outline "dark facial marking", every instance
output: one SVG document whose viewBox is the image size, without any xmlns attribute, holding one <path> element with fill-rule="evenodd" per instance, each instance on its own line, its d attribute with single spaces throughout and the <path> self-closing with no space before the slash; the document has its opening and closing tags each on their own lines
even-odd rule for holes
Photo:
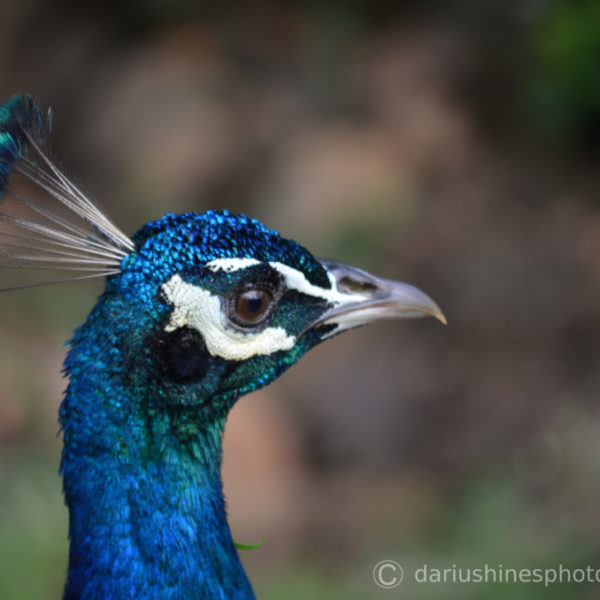
<svg viewBox="0 0 600 600">
<path fill-rule="evenodd" d="M 208 354 L 206 346 L 200 333 L 192 328 L 182 327 L 170 332 L 163 332 L 156 343 L 155 354 L 157 361 L 157 367 L 165 379 L 174 383 L 191 383 L 200 381 L 205 375 L 208 367 Z"/>
</svg>

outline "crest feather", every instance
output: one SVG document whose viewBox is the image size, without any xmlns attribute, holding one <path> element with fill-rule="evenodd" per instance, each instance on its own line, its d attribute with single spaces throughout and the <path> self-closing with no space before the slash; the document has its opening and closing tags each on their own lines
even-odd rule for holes
<svg viewBox="0 0 600 600">
<path fill-rule="evenodd" d="M 0 284 L 0 291 L 79 279 L 105 276 L 119 272 L 122 259 L 134 249 L 134 243 L 121 231 L 67 178 L 50 158 L 48 146 L 52 120 L 51 110 L 44 116 L 37 100 L 27 94 L 13 96 L 0 107 L 0 268 L 47 270 L 69 272 L 70 276 L 61 279 L 11 287 Z"/>
</svg>

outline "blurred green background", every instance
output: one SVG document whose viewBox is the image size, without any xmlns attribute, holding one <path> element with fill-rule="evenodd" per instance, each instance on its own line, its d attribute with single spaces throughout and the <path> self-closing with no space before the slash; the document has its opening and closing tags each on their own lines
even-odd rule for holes
<svg viewBox="0 0 600 600">
<path fill-rule="evenodd" d="M 600 273 L 600 3 L 593 1 L 495 0 L 398 3 L 391 9 L 366 1 L 209 3 L 188 0 L 96 2 L 4 0 L 0 20 L 0 96 L 28 90 L 55 109 L 53 148 L 65 168 L 128 234 L 165 212 L 222 208 L 246 212 L 306 245 L 318 256 L 335 258 L 420 286 L 437 300 L 450 319 L 447 329 L 428 321 L 382 324 L 346 334 L 319 347 L 270 388 L 242 399 L 233 411 L 226 434 L 224 475 L 234 537 L 241 542 L 267 541 L 242 556 L 259 599 L 499 599 L 598 598 L 600 585 L 416 584 L 411 574 L 424 563 L 441 567 L 600 567 L 600 411 L 599 407 Z M 60 447 L 56 413 L 66 381 L 59 376 L 65 341 L 89 311 L 102 283 L 79 283 L 0 296 L 0 596 L 1 600 L 59 599 L 66 567 L 67 523 L 58 474 Z M 405 567 L 406 580 L 395 590 L 378 589 L 370 576 L 375 563 L 393 558 Z"/>
</svg>

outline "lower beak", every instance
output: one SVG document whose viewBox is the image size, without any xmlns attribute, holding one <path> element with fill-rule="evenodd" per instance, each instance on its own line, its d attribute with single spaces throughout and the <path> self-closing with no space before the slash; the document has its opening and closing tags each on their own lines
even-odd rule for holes
<svg viewBox="0 0 600 600">
<path fill-rule="evenodd" d="M 431 298 L 414 286 L 393 280 L 376 277 L 360 269 L 345 264 L 327 260 L 320 261 L 328 272 L 333 285 L 337 288 L 338 298 L 343 298 L 321 316 L 312 326 L 334 324 L 338 326 L 336 332 L 373 322 L 382 319 L 393 319 L 433 317 L 446 324 L 446 319 L 440 308 Z"/>
</svg>

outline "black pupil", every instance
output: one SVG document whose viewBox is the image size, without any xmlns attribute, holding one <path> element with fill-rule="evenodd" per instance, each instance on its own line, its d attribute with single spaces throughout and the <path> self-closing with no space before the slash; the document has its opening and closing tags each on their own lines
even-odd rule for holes
<svg viewBox="0 0 600 600">
<path fill-rule="evenodd" d="M 258 313 L 261 309 L 263 305 L 263 299 L 261 295 L 256 297 L 246 298 L 246 310 L 253 314 Z"/>
</svg>

